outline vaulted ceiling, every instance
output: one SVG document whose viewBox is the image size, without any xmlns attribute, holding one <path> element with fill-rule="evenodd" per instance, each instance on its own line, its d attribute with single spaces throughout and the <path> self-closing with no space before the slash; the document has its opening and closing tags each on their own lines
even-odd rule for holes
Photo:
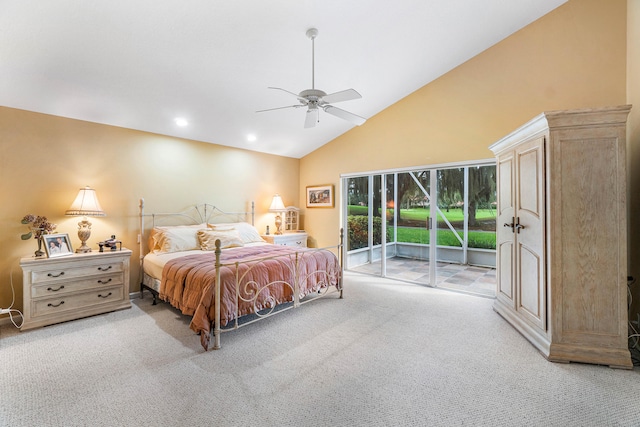
<svg viewBox="0 0 640 427">
<path fill-rule="evenodd" d="M 294 95 L 267 87 L 279 87 L 295 94 L 312 87 L 312 41 L 305 35 L 309 28 L 318 28 L 315 48 L 314 87 L 329 94 L 353 87 L 363 98 L 341 102 L 335 106 L 367 119 L 566 2 L 568 0 L 269 0 L 93 0 L 5 0 L 1 2 L 0 25 L 0 105 L 296 158 L 300 158 L 353 128 L 354 124 L 321 111 L 315 127 L 304 128 L 306 108 L 288 108 L 256 114 L 257 110 L 300 104 Z M 185 118 L 189 124 L 180 128 L 174 119 Z"/>
</svg>

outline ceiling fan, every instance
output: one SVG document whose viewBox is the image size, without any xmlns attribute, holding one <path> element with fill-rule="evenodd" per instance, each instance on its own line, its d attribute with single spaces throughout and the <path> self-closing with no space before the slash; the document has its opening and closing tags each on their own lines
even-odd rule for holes
<svg viewBox="0 0 640 427">
<path fill-rule="evenodd" d="M 312 43 L 312 82 L 311 89 L 304 90 L 298 94 L 289 91 L 281 88 L 273 87 L 268 88 L 282 91 L 292 95 L 298 99 L 299 104 L 256 111 L 261 112 L 290 108 L 308 107 L 306 114 L 304 127 L 309 128 L 314 127 L 319 120 L 319 110 L 322 109 L 327 113 L 355 124 L 359 126 L 365 123 L 366 119 L 357 115 L 336 107 L 330 104 L 361 98 L 361 96 L 355 89 L 348 89 L 330 94 L 326 94 L 324 91 L 316 89 L 314 83 L 314 41 L 318 34 L 317 28 L 309 28 L 306 33 L 307 37 L 311 39 Z"/>
</svg>

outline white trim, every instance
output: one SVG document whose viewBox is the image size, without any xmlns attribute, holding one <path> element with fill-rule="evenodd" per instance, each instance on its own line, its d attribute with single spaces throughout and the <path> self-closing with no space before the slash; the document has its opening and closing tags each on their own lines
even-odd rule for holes
<svg viewBox="0 0 640 427">
<path fill-rule="evenodd" d="M 447 222 L 449 227 L 452 228 L 451 225 L 440 210 L 437 203 L 438 199 L 437 170 L 439 169 L 429 169 L 430 197 L 430 212 L 429 237 L 430 241 L 429 248 L 429 259 L 434 261 L 429 263 L 429 284 L 434 287 L 437 286 L 437 231 L 438 214 L 442 214 L 442 216 Z"/>
<path fill-rule="evenodd" d="M 495 165 L 496 163 L 495 157 L 491 159 L 484 159 L 472 161 L 466 161 L 445 163 L 430 165 L 410 167 L 405 167 L 389 169 L 360 172 L 356 172 L 344 173 L 339 176 L 342 178 L 347 178 L 381 174 L 402 173 L 434 169 L 445 169 L 469 166 L 474 166 Z"/>
</svg>

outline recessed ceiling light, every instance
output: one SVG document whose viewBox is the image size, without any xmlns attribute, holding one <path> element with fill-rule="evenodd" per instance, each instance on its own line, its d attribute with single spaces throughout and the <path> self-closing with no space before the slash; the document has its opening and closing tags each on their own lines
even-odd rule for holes
<svg viewBox="0 0 640 427">
<path fill-rule="evenodd" d="M 175 121 L 176 125 L 182 127 L 184 127 L 188 125 L 188 121 L 186 119 L 182 118 L 176 118 Z"/>
<path fill-rule="evenodd" d="M 247 135 L 247 141 L 251 142 L 255 142 L 257 139 L 256 135 L 254 134 L 251 134 Z"/>
</svg>

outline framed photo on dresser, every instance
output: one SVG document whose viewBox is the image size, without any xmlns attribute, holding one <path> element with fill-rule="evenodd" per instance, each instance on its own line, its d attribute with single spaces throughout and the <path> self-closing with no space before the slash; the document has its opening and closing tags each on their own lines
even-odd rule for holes
<svg viewBox="0 0 640 427">
<path fill-rule="evenodd" d="M 73 251 L 69 237 L 69 235 L 65 233 L 66 234 L 47 234 L 42 236 L 47 256 L 50 258 L 64 256 L 72 255 Z"/>
</svg>

